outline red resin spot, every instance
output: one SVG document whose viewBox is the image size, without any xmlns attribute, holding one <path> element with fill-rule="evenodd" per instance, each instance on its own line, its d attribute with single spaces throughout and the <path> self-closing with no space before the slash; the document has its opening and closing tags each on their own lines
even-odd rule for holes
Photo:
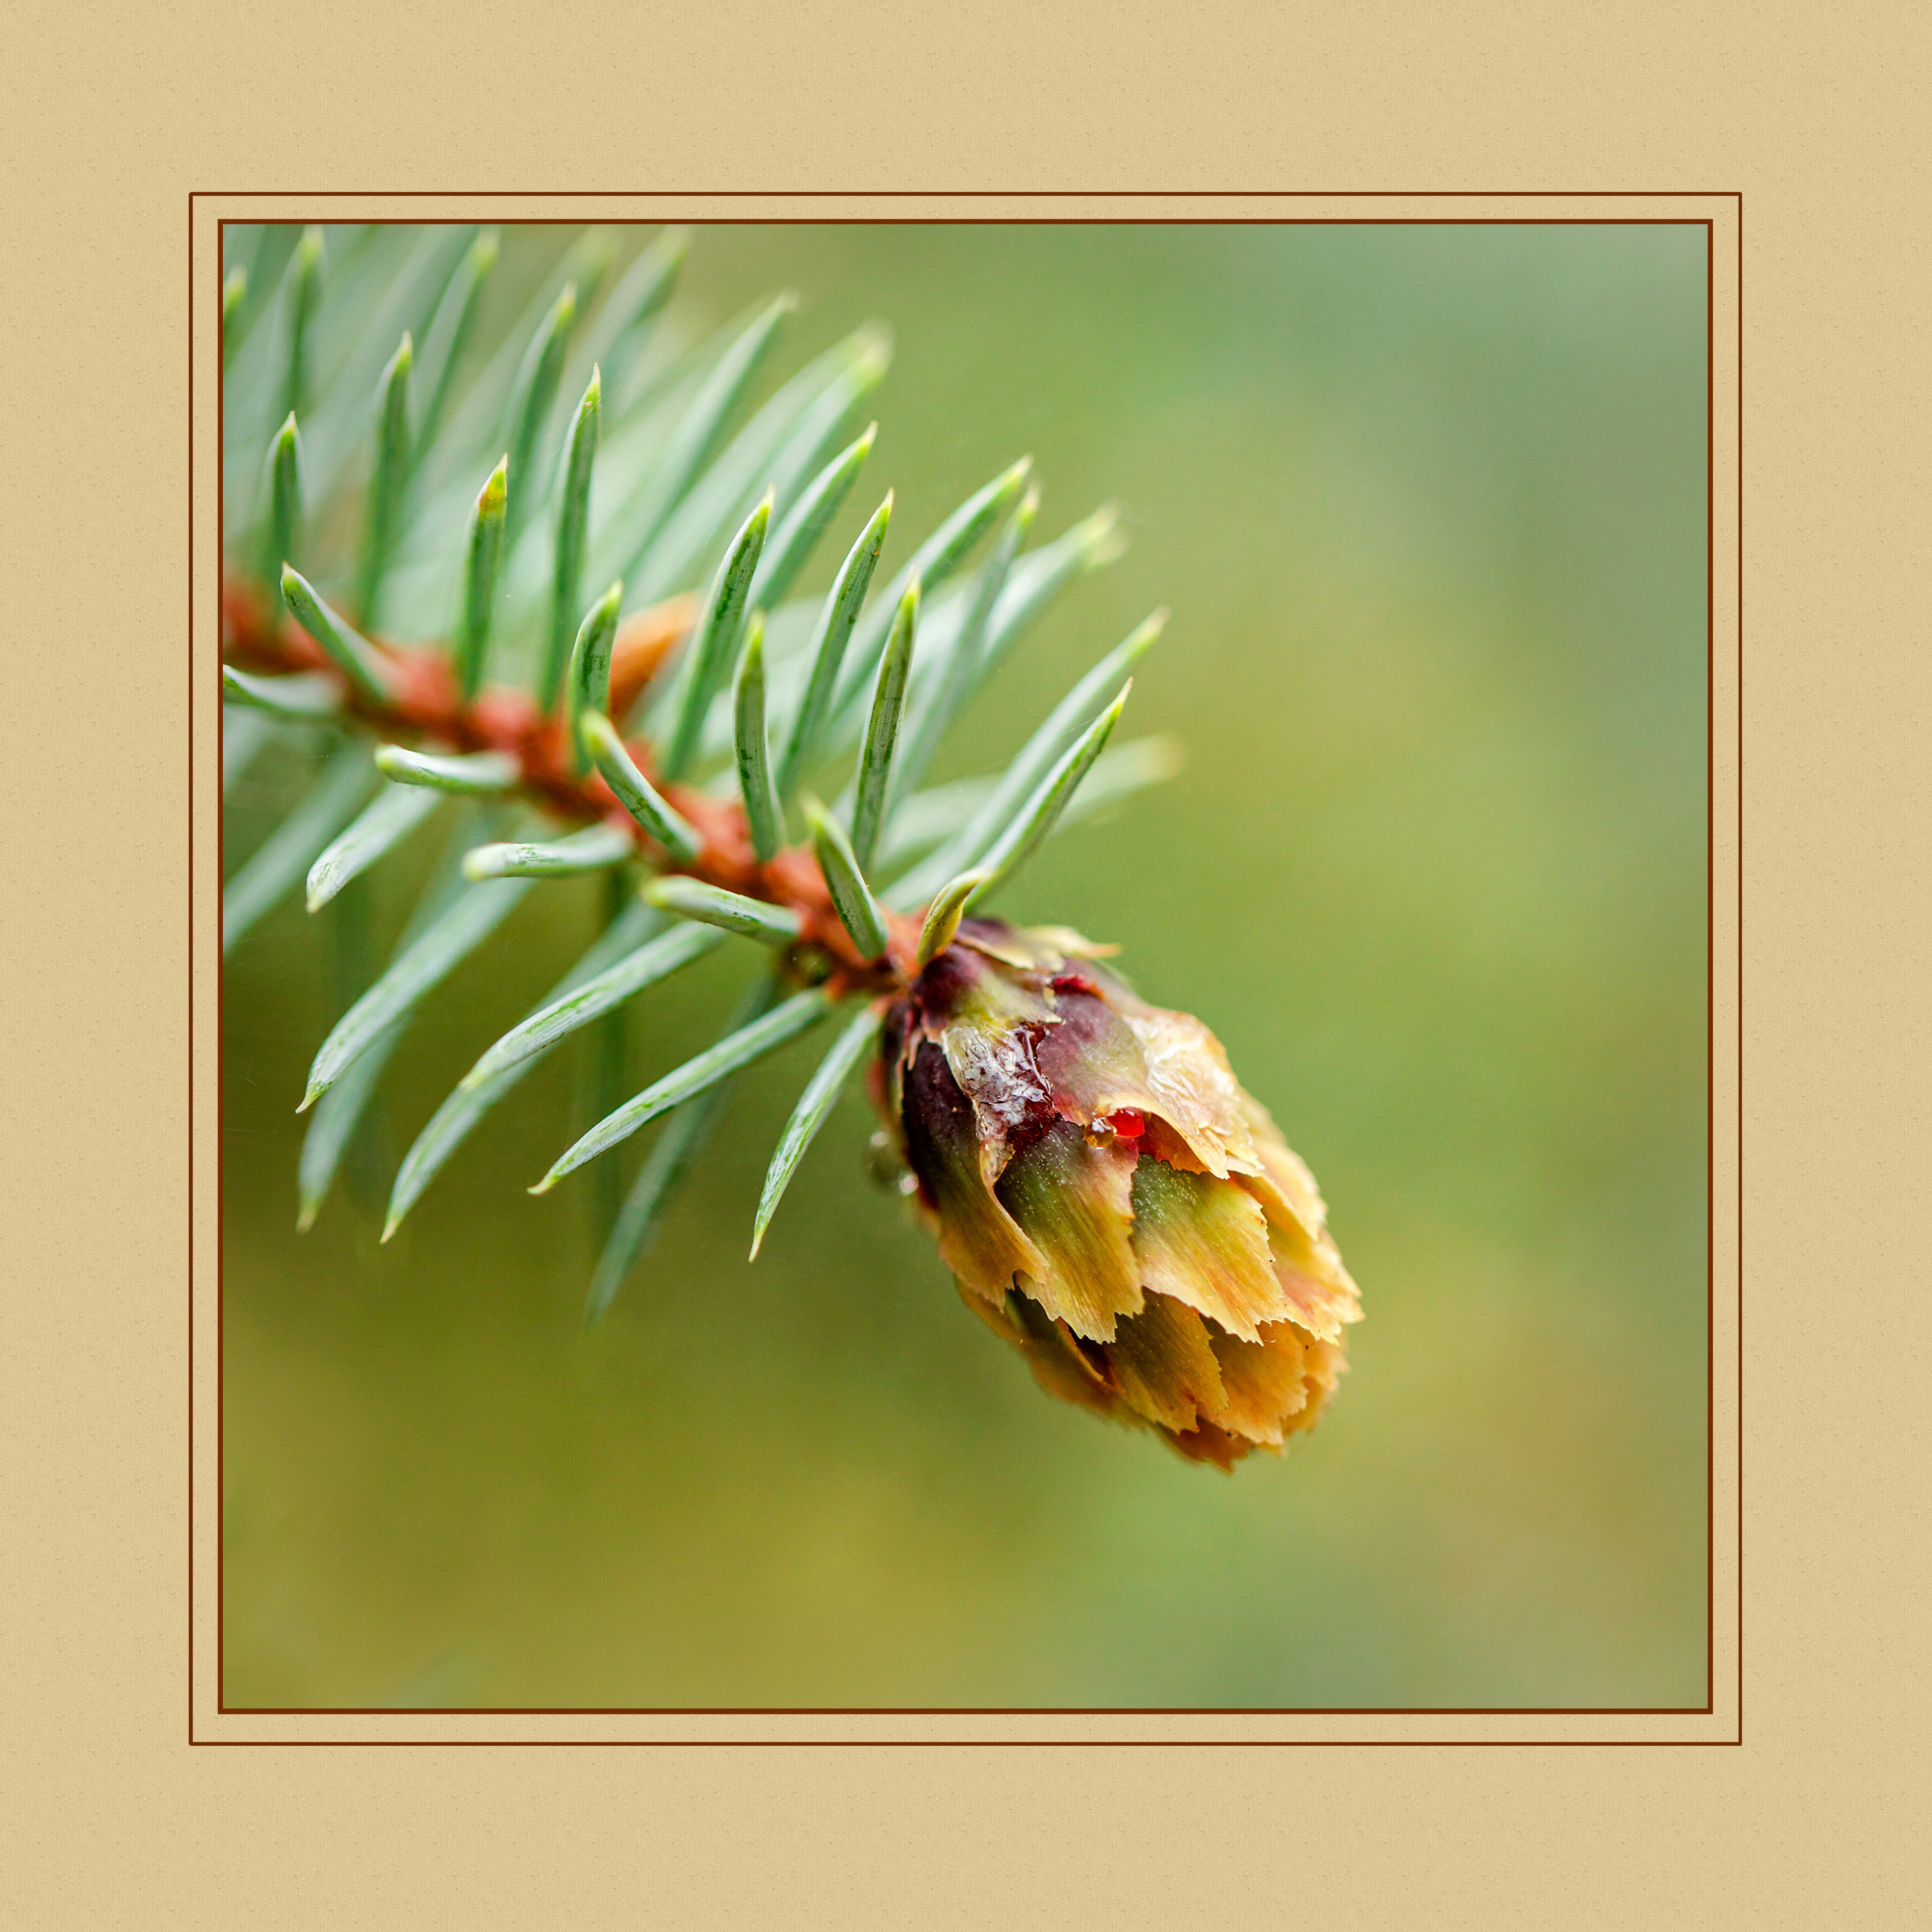
<svg viewBox="0 0 1932 1932">
<path fill-rule="evenodd" d="M 1145 1132 L 1145 1120 L 1142 1112 L 1135 1109 L 1122 1109 L 1106 1117 L 1106 1124 L 1118 1138 L 1126 1140 L 1138 1140 Z"/>
</svg>

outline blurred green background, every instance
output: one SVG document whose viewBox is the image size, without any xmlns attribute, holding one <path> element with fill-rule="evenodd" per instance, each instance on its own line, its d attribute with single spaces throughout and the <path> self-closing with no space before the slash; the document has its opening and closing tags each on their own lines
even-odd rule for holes
<svg viewBox="0 0 1932 1932">
<path fill-rule="evenodd" d="M 886 484 L 899 492 L 888 568 L 963 496 L 1024 451 L 1036 457 L 1046 536 L 1116 497 L 1135 538 L 1125 559 L 1072 590 L 977 704 L 934 776 L 976 771 L 1006 754 L 1080 671 L 1159 602 L 1174 618 L 1137 681 L 1127 725 L 1180 734 L 1190 760 L 1180 778 L 1048 848 L 1007 895 L 1008 913 L 1112 940 L 1144 994 L 1202 1016 L 1318 1175 L 1366 1306 L 1340 1396 L 1313 1437 L 1224 1477 L 1049 1400 L 959 1303 L 928 1238 L 865 1173 L 868 1108 L 856 1088 L 813 1148 L 755 1268 L 744 1256 L 764 1162 L 823 1040 L 807 1041 L 748 1077 L 660 1241 L 600 1330 L 579 1329 L 592 1248 L 580 1181 L 538 1201 L 522 1191 L 578 1131 L 571 1054 L 554 1055 L 475 1136 L 388 1247 L 341 1188 L 306 1237 L 293 1227 L 302 1076 L 332 1014 L 326 955 L 295 902 L 269 917 L 229 962 L 224 1018 L 224 1694 L 231 1705 L 1699 1706 L 1706 1698 L 1706 266 L 1700 226 L 757 226 L 697 230 L 681 311 L 717 322 L 779 286 L 802 294 L 770 381 L 868 316 L 895 329 L 878 448 L 808 581 L 820 585 Z M 392 1153 L 592 936 L 593 892 L 542 886 L 413 1028 L 391 1072 Z M 640 1003 L 632 1069 L 642 1084 L 722 1021 L 746 969 L 734 952 Z M 237 802 L 235 849 L 245 848 L 268 771 Z M 510 250 L 553 254 L 567 236 L 515 230 Z"/>
</svg>

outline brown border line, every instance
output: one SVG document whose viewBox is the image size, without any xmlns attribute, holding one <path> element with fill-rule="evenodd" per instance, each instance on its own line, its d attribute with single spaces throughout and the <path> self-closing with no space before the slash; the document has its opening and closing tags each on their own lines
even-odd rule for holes
<svg viewBox="0 0 1932 1932">
<path fill-rule="evenodd" d="M 188 1667 L 189 1742 L 194 1744 L 194 1682 L 195 1421 L 194 1401 L 195 1086 L 195 966 L 196 944 L 195 851 L 195 717 L 194 593 L 196 578 L 194 546 L 194 373 L 195 226 L 194 194 L 189 195 L 188 248 L 188 832 L 187 863 L 188 892 Z M 220 1270 L 218 1259 L 218 1330 Z M 217 708 L 217 736 L 219 746 L 220 712 Z"/>
<path fill-rule="evenodd" d="M 1737 1183 L 1738 1195 L 1736 1346 L 1738 1466 L 1736 1506 L 1738 1600 L 1737 1742 L 1743 1742 L 1743 1559 L 1744 1295 L 1743 1292 L 1744 995 L 1743 884 L 1744 770 L 1743 617 L 1744 607 L 1743 362 L 1744 359 L 1742 196 L 1737 195 L 1736 293 L 1738 336 L 1736 364 L 1737 493 L 1736 536 L 1737 566 Z M 1712 626 L 1712 661 L 1714 664 L 1714 628 Z M 1714 340 L 1714 317 L 1710 326 Z"/>
<path fill-rule="evenodd" d="M 1713 226 L 1709 218 L 1615 216 L 1445 216 L 1421 219 L 1412 216 L 1301 217 L 1174 215 L 1066 217 L 1042 216 L 957 216 L 910 214 L 866 219 L 842 215 L 794 216 L 782 218 L 708 216 L 694 224 L 708 227 L 740 226 L 1508 226 L 1612 227 L 1626 226 Z M 547 217 L 492 216 L 488 218 L 494 227 L 563 226 Z M 424 227 L 468 226 L 472 218 L 436 216 L 420 218 L 412 225 Z M 593 225 L 610 226 L 658 225 L 655 218 L 608 219 Z"/>
<path fill-rule="evenodd" d="M 1290 222 L 1269 218 L 1154 217 L 1142 224 L 1200 226 L 1703 226 L 1707 229 L 1707 1702 L 1702 1706 L 877 1707 L 230 1706 L 224 1701 L 225 1597 L 221 1594 L 220 1553 L 218 1551 L 217 1712 L 221 1716 L 1695 1716 L 1714 1714 L 1715 610 L 1714 610 L 1714 220 L 1667 222 L 1664 218 L 1325 218 Z M 193 652 L 190 654 L 189 1741 L 192 1745 L 390 1748 L 514 1746 L 518 1744 L 795 1748 L 1466 1747 L 1648 1745 L 1670 1748 L 1742 1745 L 1742 193 L 1735 190 L 1370 190 L 1351 192 L 1350 198 L 1475 199 L 1487 192 L 1508 198 L 1732 199 L 1738 224 L 1738 1570 L 1737 1735 L 1725 1739 L 257 1739 L 196 1738 L 194 1730 L 194 880 Z M 194 632 L 194 205 L 197 199 L 538 199 L 541 191 L 194 190 L 189 194 L 189 628 Z M 1338 198 L 1324 190 L 1160 191 L 1018 190 L 1025 198 L 1210 200 Z M 1014 197 L 1001 190 L 690 190 L 704 198 L 829 199 Z M 225 1459 L 221 1449 L 225 1270 L 221 1264 L 218 1226 L 217 1268 L 217 1506 L 225 1492 Z M 1076 225 L 1058 218 L 897 218 L 888 222 L 855 220 L 853 225 Z M 635 199 L 634 191 L 560 190 L 542 199 Z M 832 225 L 832 217 L 775 220 L 770 225 Z M 218 504 L 218 555 L 225 554 L 225 504 Z M 548 225 L 544 218 L 499 218 L 499 225 Z M 225 384 L 218 388 L 217 432 L 219 447 L 225 404 Z M 1091 218 L 1092 225 L 1133 225 L 1132 217 Z M 706 225 L 751 225 L 754 218 L 714 220 Z M 217 1218 L 223 1204 L 218 1153 Z M 221 1047 L 218 1036 L 218 1132 Z M 218 869 L 226 826 L 218 826 Z M 452 220 L 424 222 L 422 226 L 456 225 Z M 652 190 L 653 198 L 688 191 Z M 218 1016 L 226 988 L 218 987 Z"/>
<path fill-rule="evenodd" d="M 1340 199 L 1593 199 L 1742 200 L 1738 190 L 1320 190 L 1283 189 L 1154 190 L 1024 189 L 1010 190 L 961 189 L 898 190 L 640 190 L 628 188 L 609 190 L 260 190 L 229 191 L 197 190 L 190 196 L 221 199 L 489 200 L 605 200 L 755 198 L 769 200 L 820 199 L 1031 200 L 1072 198 L 1093 200 L 1174 200 Z"/>
<path fill-rule="evenodd" d="M 191 1738 L 197 1747 L 250 1748 L 538 1748 L 803 1749 L 827 1750 L 861 1748 L 935 1749 L 1072 1749 L 1171 1748 L 1190 1750 L 1307 1748 L 1642 1748 L 1692 1749 L 1735 1747 L 1742 1739 L 1556 1738 Z M 464 1714 L 460 1708 L 443 1708 L 434 1714 L 446 1717 Z M 482 1708 L 475 1715 L 512 1714 Z M 926 1714 L 909 1708 L 897 1714 Z M 1448 1714 L 1426 1710 L 1414 1715 Z M 302 1714 L 331 1714 L 324 1710 Z M 409 1714 L 385 1710 L 381 1714 Z"/>
<path fill-rule="evenodd" d="M 1707 1428 L 1707 1696 L 1714 1708 L 1714 1501 L 1715 1039 L 1714 1014 L 1715 961 L 1714 734 L 1715 690 L 1714 604 L 1715 513 L 1714 509 L 1714 223 L 1707 230 L 1707 346 L 1706 387 L 1707 448 L 1707 1054 L 1706 1172 L 1707 1190 L 1706 1376 Z"/>
<path fill-rule="evenodd" d="M 453 1717 L 469 1714 L 510 1716 L 656 1717 L 769 1717 L 958 1715 L 968 1717 L 1173 1716 L 1258 1717 L 1527 1716 L 1695 1717 L 1714 1714 L 1714 1706 L 1412 1707 L 1399 1706 L 1219 1707 L 940 1706 L 240 1706 L 220 1705 L 219 1714 L 248 1718 L 274 1716 L 325 1718 L 353 1715 Z"/>
</svg>

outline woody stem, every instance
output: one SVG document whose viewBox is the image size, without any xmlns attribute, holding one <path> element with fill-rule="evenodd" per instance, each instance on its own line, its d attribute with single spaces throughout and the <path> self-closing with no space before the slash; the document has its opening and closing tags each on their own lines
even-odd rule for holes
<svg viewBox="0 0 1932 1932">
<path fill-rule="evenodd" d="M 388 742 L 430 739 L 464 752 L 497 752 L 515 758 L 520 776 L 515 790 L 527 802 L 575 825 L 622 821 L 656 872 L 682 874 L 797 914 L 800 944 L 827 955 L 842 992 L 886 992 L 900 988 L 916 950 L 919 918 L 907 918 L 886 959 L 862 959 L 838 917 L 817 860 L 808 848 L 788 847 L 762 864 L 756 856 L 742 805 L 669 782 L 658 788 L 699 834 L 698 850 L 686 862 L 659 849 L 623 810 L 599 774 L 577 775 L 560 719 L 542 712 L 524 692 L 490 686 L 464 700 L 448 652 L 436 645 L 407 646 L 373 639 L 390 674 L 388 694 L 379 699 L 356 690 L 333 661 L 292 619 L 272 615 L 259 587 L 232 575 L 224 579 L 221 612 L 224 658 L 261 671 L 319 673 L 340 686 L 344 710 L 372 735 Z M 614 663 L 613 711 L 627 711 L 689 627 L 688 600 L 676 600 L 637 621 L 646 638 L 622 696 Z M 653 747 L 638 740 L 626 746 L 645 775 L 656 779 Z"/>
</svg>

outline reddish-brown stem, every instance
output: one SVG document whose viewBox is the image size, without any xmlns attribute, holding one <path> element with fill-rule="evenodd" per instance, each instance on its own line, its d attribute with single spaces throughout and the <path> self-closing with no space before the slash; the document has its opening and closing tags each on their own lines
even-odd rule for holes
<svg viewBox="0 0 1932 1932">
<path fill-rule="evenodd" d="M 826 984 L 835 995 L 898 990 L 914 976 L 922 914 L 886 914 L 891 943 L 885 960 L 864 961 L 838 920 L 814 856 L 806 848 L 787 848 L 762 866 L 755 856 L 742 805 L 658 778 L 653 748 L 646 739 L 629 740 L 626 747 L 641 770 L 699 834 L 701 847 L 692 862 L 681 864 L 660 849 L 626 812 L 600 775 L 574 776 L 560 718 L 542 715 L 529 695 L 505 688 L 484 688 L 471 703 L 464 701 L 448 656 L 441 647 L 371 639 L 388 672 L 392 696 L 378 703 L 358 693 L 326 652 L 286 614 L 275 614 L 259 586 L 231 575 L 224 580 L 221 611 L 224 657 L 243 667 L 271 672 L 318 671 L 337 680 L 347 710 L 378 738 L 408 744 L 425 740 L 459 752 L 506 752 L 519 761 L 521 795 L 555 815 L 575 824 L 620 823 L 656 870 L 681 874 L 796 913 L 801 922 L 798 950 L 816 950 L 831 967 Z M 611 664 L 611 714 L 620 718 L 628 712 L 692 624 L 695 600 L 680 597 L 638 614 L 617 634 Z"/>
</svg>

